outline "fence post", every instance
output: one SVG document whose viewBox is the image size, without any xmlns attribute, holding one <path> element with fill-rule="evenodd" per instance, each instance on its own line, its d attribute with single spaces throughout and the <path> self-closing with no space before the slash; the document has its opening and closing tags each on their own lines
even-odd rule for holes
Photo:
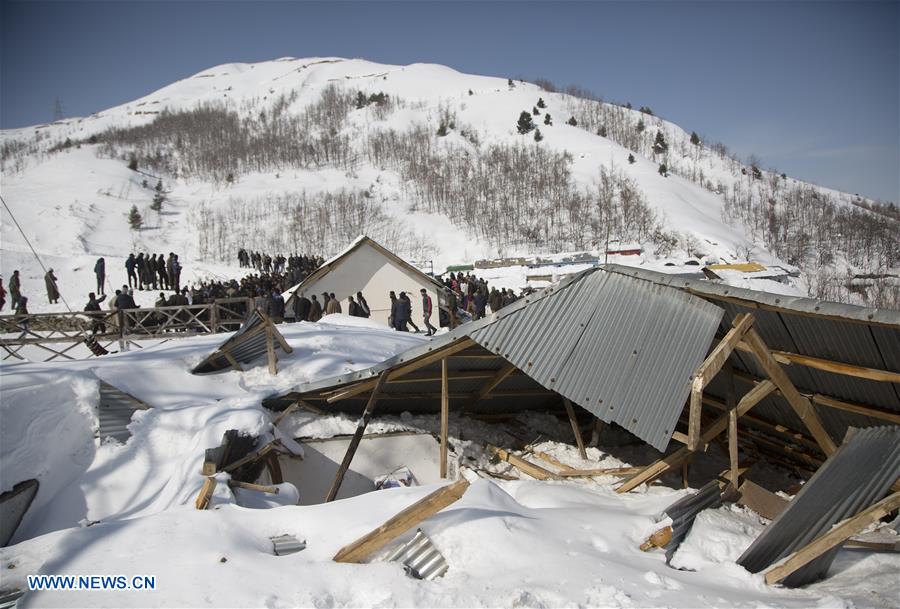
<svg viewBox="0 0 900 609">
<path fill-rule="evenodd" d="M 218 300 L 214 300 L 210 307 L 210 325 L 211 333 L 218 333 L 218 306 L 219 308 Z"/>
</svg>

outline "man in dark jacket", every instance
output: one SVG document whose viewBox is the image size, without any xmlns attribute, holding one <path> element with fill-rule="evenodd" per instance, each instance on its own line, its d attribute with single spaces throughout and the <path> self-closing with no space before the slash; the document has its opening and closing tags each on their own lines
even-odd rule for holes
<svg viewBox="0 0 900 609">
<path fill-rule="evenodd" d="M 136 264 L 135 254 L 131 253 L 128 258 L 125 262 L 125 266 L 127 273 L 128 287 L 137 287 L 137 277 L 135 272 Z"/>
<path fill-rule="evenodd" d="M 57 280 L 51 267 L 45 275 L 45 284 L 48 296 L 49 303 L 53 304 L 57 303 L 60 296 L 57 284 Z"/>
<path fill-rule="evenodd" d="M 353 295 L 348 297 L 349 302 L 348 309 L 348 315 L 355 317 L 363 317 L 360 308 L 359 304 L 355 301 Z"/>
<path fill-rule="evenodd" d="M 156 259 L 156 269 L 159 279 L 159 285 L 160 289 L 171 289 L 168 280 L 168 276 L 166 270 L 166 265 L 164 256 L 161 252 Z"/>
<path fill-rule="evenodd" d="M 311 308 L 311 303 L 309 299 L 304 296 L 295 296 L 293 303 L 294 311 L 295 321 L 308 321 Z"/>
<path fill-rule="evenodd" d="M 8 284 L 11 301 L 11 309 L 15 310 L 17 308 L 18 302 L 21 296 L 20 291 L 21 287 L 19 274 L 19 270 L 14 270 Z"/>
<path fill-rule="evenodd" d="M 357 302 L 360 307 L 361 312 L 361 316 L 365 318 L 369 318 L 371 314 L 371 311 L 361 291 L 357 291 Z"/>
<path fill-rule="evenodd" d="M 426 289 L 422 288 L 420 291 L 422 298 L 422 304 L 424 324 L 428 331 L 427 331 L 426 336 L 433 336 L 438 330 L 430 323 L 430 319 L 433 309 L 433 305 L 431 297 L 427 293 Z"/>
<path fill-rule="evenodd" d="M 475 318 L 476 320 L 485 317 L 486 313 L 486 307 L 488 299 L 482 287 L 478 287 L 474 296 Z"/>
<path fill-rule="evenodd" d="M 275 324 L 280 324 L 284 321 L 285 305 L 284 299 L 281 293 L 276 290 L 273 290 L 268 303 L 268 309 L 267 313 Z"/>
<path fill-rule="evenodd" d="M 106 299 L 106 295 L 102 295 L 98 300 L 94 292 L 89 292 L 89 300 L 84 309 L 85 312 L 92 313 L 91 317 L 95 318 L 92 323 L 91 332 L 93 334 L 106 332 L 106 327 L 102 320 L 103 316 L 100 305 L 101 302 Z"/>
<path fill-rule="evenodd" d="M 408 332 L 407 324 L 411 321 L 411 304 L 405 292 L 400 292 L 397 301 L 397 310 L 395 317 L 396 329 L 400 331 Z"/>
<path fill-rule="evenodd" d="M 102 257 L 97 260 L 95 264 L 94 271 L 96 276 L 97 284 L 97 292 L 105 296 L 104 282 L 105 284 L 105 261 Z"/>
<path fill-rule="evenodd" d="M 323 311 L 321 305 L 318 300 L 316 295 L 311 295 L 311 304 L 310 311 L 308 317 L 308 321 L 312 322 L 316 322 L 320 320 L 322 316 Z"/>
</svg>

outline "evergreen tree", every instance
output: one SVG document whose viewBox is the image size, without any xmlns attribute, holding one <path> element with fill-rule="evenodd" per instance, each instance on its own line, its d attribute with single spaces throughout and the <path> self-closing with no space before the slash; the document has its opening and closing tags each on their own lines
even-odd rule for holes
<svg viewBox="0 0 900 609">
<path fill-rule="evenodd" d="M 668 172 L 666 163 L 661 163 L 658 170 L 659 174 L 665 177 L 667 177 Z"/>
<path fill-rule="evenodd" d="M 642 106 L 639 111 L 645 114 L 651 115 L 652 117 L 653 113 L 649 106 Z"/>
<path fill-rule="evenodd" d="M 138 162 L 136 157 L 133 153 L 129 156 L 128 169 L 135 171 L 138 169 Z"/>
<path fill-rule="evenodd" d="M 155 190 L 157 193 L 161 193 L 163 189 L 163 184 L 160 178 L 155 186 Z"/>
<path fill-rule="evenodd" d="M 141 215 L 136 206 L 137 205 L 133 205 L 131 209 L 128 217 L 128 221 L 130 226 L 132 230 L 138 230 L 141 228 L 143 220 Z"/>
<path fill-rule="evenodd" d="M 159 192 L 154 195 L 152 205 L 151 203 L 150 209 L 158 213 L 161 211 L 162 204 L 165 200 L 165 196 Z"/>
<path fill-rule="evenodd" d="M 636 160 L 633 154 L 629 154 L 628 159 L 629 164 L 633 164 L 637 161 Z"/>
<path fill-rule="evenodd" d="M 537 107 L 533 107 L 532 113 L 535 117 L 536 116 L 540 115 L 540 112 Z"/>
<path fill-rule="evenodd" d="M 667 143 L 661 131 L 657 130 L 654 143 L 653 148 L 654 153 L 659 154 L 663 153 L 667 151 L 668 147 Z"/>
<path fill-rule="evenodd" d="M 517 125 L 517 129 L 519 134 L 526 134 L 532 131 L 535 127 L 535 126 L 532 120 L 532 115 L 527 111 L 522 111 L 518 120 Z"/>
<path fill-rule="evenodd" d="M 446 136 L 448 133 L 448 129 L 446 124 L 442 122 L 439 126 L 439 127 L 437 131 L 437 136 L 442 137 Z"/>
<path fill-rule="evenodd" d="M 468 95 L 471 96 L 475 95 L 474 94 L 472 90 L 470 88 L 468 91 Z"/>
<path fill-rule="evenodd" d="M 367 100 L 365 94 L 361 91 L 357 92 L 356 105 L 356 109 L 360 109 L 364 108 L 367 104 Z"/>
<path fill-rule="evenodd" d="M 546 107 L 544 100 L 541 98 L 540 97 L 537 103 L 537 107 L 543 109 Z"/>
<path fill-rule="evenodd" d="M 515 85 L 512 79 L 510 78 L 508 78 L 508 87 L 511 89 L 515 88 Z"/>
<path fill-rule="evenodd" d="M 639 120 L 636 127 L 638 133 L 642 133 L 645 129 L 645 125 L 643 119 L 639 119 Z"/>
<path fill-rule="evenodd" d="M 229 184 L 233 184 L 235 180 L 235 177 L 233 172 L 229 172 L 226 176 L 225 181 Z"/>
<path fill-rule="evenodd" d="M 700 139 L 697 133 L 693 131 L 692 132 L 690 138 L 690 143 L 694 145 L 699 145 L 700 143 Z"/>
<path fill-rule="evenodd" d="M 601 125 L 598 130 L 598 134 L 602 137 L 607 137 L 608 131 L 607 133 L 607 129 L 605 125 Z"/>
<path fill-rule="evenodd" d="M 545 125 L 552 126 L 552 120 L 550 112 L 545 114 L 544 123 Z"/>
<path fill-rule="evenodd" d="M 566 123 L 572 126 L 577 126 L 577 121 L 573 115 Z"/>
<path fill-rule="evenodd" d="M 543 140 L 544 139 L 538 127 L 535 129 L 534 138 L 535 142 L 539 142 Z"/>
</svg>

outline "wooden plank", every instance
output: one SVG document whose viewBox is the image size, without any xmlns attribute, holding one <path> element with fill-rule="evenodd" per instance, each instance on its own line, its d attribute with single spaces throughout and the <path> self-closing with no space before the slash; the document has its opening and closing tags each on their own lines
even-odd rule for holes
<svg viewBox="0 0 900 609">
<path fill-rule="evenodd" d="M 211 461 L 204 461 L 202 467 L 201 474 L 205 476 L 214 476 L 217 470 L 217 466 L 215 462 Z"/>
<path fill-rule="evenodd" d="M 635 475 L 640 472 L 643 468 L 639 467 L 623 467 L 619 468 L 606 468 L 579 470 L 580 469 L 572 469 L 560 471 L 556 475 L 562 478 L 579 477 L 610 476 L 616 476 L 623 477 Z"/>
<path fill-rule="evenodd" d="M 854 516 L 844 520 L 810 543 L 793 553 L 775 566 L 768 569 L 765 573 L 766 583 L 771 585 L 780 582 L 796 571 L 815 559 L 900 507 L 900 493 L 894 493 Z"/>
<path fill-rule="evenodd" d="M 283 473 L 280 466 L 279 455 L 275 451 L 266 456 L 266 467 L 269 473 L 272 484 L 282 484 L 284 481 Z M 301 455 L 300 460 L 304 459 Z M 291 455 L 292 459 L 295 455 Z"/>
<path fill-rule="evenodd" d="M 265 445 L 258 451 L 250 452 L 242 458 L 222 468 L 222 471 L 227 472 L 231 472 L 246 464 L 257 460 L 264 457 L 276 447 L 277 439 Z"/>
<path fill-rule="evenodd" d="M 738 489 L 741 495 L 737 502 L 740 505 L 750 508 L 758 514 L 770 520 L 774 520 L 789 505 L 789 500 L 781 497 L 763 488 L 751 481 L 745 480 Z"/>
<path fill-rule="evenodd" d="M 282 420 L 300 408 L 299 403 L 295 402 L 291 404 L 280 413 L 273 422 L 273 427 L 278 427 L 278 426 Z"/>
<path fill-rule="evenodd" d="M 686 446 L 644 468 L 642 472 L 625 481 L 615 492 L 620 493 L 628 492 L 643 483 L 648 482 L 658 477 L 670 469 L 683 463 L 693 452 Z M 737 417 L 741 416 L 751 409 L 775 389 L 775 385 L 770 381 L 764 381 L 753 387 L 741 400 L 736 407 Z M 701 435 L 700 444 L 707 444 L 725 430 L 728 424 L 728 414 L 717 418 Z"/>
<path fill-rule="evenodd" d="M 275 486 L 260 485 L 234 480 L 229 480 L 228 483 L 229 487 L 234 488 L 239 488 L 271 494 L 279 494 L 279 488 Z"/>
<path fill-rule="evenodd" d="M 388 375 L 386 371 L 381 373 L 375 388 L 370 396 L 363 413 L 359 420 L 356 430 L 347 450 L 330 489 L 325 499 L 325 502 L 330 502 L 334 500 L 340 488 L 345 474 L 348 469 L 362 438 L 364 432 L 371 418 L 378 401 L 379 395 L 387 380 Z"/>
<path fill-rule="evenodd" d="M 732 322 L 732 327 L 725 336 L 715 347 L 695 371 L 691 386 L 688 437 L 688 447 L 695 452 L 699 447 L 703 391 L 721 369 L 737 345 L 748 331 L 752 328 L 754 318 L 753 314 L 743 313 L 736 315 Z"/>
<path fill-rule="evenodd" d="M 243 370 L 239 362 L 227 351 L 221 352 L 223 356 L 228 362 L 234 370 L 239 371 L 243 371 Z"/>
<path fill-rule="evenodd" d="M 217 480 L 213 477 L 207 477 L 195 501 L 195 507 L 199 510 L 204 510 L 208 508 L 210 504 L 212 496 L 217 484 Z"/>
<path fill-rule="evenodd" d="M 795 364 L 831 373 L 881 382 L 900 383 L 900 373 L 891 371 L 855 365 L 837 361 L 778 350 L 770 350 L 775 360 L 782 364 Z M 749 344 L 742 342 L 737 345 L 738 350 L 753 353 L 753 348 Z"/>
<path fill-rule="evenodd" d="M 745 335 L 745 339 L 751 347 L 756 358 L 769 377 L 775 384 L 827 456 L 836 452 L 836 445 L 825 429 L 814 408 L 809 400 L 800 394 L 783 369 L 776 361 L 755 329 L 751 328 Z"/>
<path fill-rule="evenodd" d="M 495 372 L 489 380 L 478 390 L 472 393 L 471 397 L 463 409 L 468 412 L 471 411 L 472 407 L 481 400 L 489 396 L 494 389 L 516 370 L 515 365 L 508 362 L 505 365 Z"/>
<path fill-rule="evenodd" d="M 274 340 L 271 326 L 267 323 L 265 327 L 266 339 L 266 347 L 268 366 L 269 373 L 272 375 L 277 375 L 277 368 L 276 364 L 277 360 L 275 355 L 274 346 Z"/>
<path fill-rule="evenodd" d="M 441 349 L 406 364 L 393 369 L 388 372 L 387 381 L 391 382 L 421 368 L 465 349 L 477 343 L 466 337 Z M 378 383 L 377 378 L 358 383 L 343 391 L 328 397 L 327 402 L 332 403 L 355 396 L 370 390 Z"/>
<path fill-rule="evenodd" d="M 507 451 L 488 444 L 488 450 L 500 459 L 509 463 L 530 476 L 538 480 L 559 479 L 557 474 L 510 453 Z"/>
<path fill-rule="evenodd" d="M 656 531 L 644 542 L 640 545 L 640 550 L 645 552 L 655 548 L 664 548 L 670 543 L 673 535 L 673 528 L 670 526 L 666 526 Z"/>
<path fill-rule="evenodd" d="M 564 472 L 577 471 L 576 469 L 568 465 L 561 462 L 555 458 L 541 451 L 532 451 L 533 455 L 555 466 L 561 471 L 559 475 L 564 475 Z"/>
<path fill-rule="evenodd" d="M 336 562 L 351 563 L 358 563 L 407 531 L 458 500 L 462 497 L 469 485 L 468 481 L 463 479 L 437 490 L 403 510 L 376 529 L 339 550 L 332 560 Z"/>
<path fill-rule="evenodd" d="M 440 441 L 440 454 L 439 473 L 441 478 L 446 479 L 447 475 L 449 412 L 449 396 L 448 361 L 445 357 L 441 362 L 442 379 L 441 380 L 441 418 Z"/>
<path fill-rule="evenodd" d="M 854 404 L 828 396 L 820 394 L 814 394 L 811 399 L 817 404 L 828 407 L 858 414 L 883 420 L 891 423 L 900 425 L 900 413 L 893 413 L 876 410 L 865 406 Z"/>
<path fill-rule="evenodd" d="M 564 397 L 563 401 L 573 432 L 580 456 L 583 460 L 587 460 L 587 457 L 585 447 L 581 433 L 575 414 L 573 407 L 569 399 Z"/>
</svg>

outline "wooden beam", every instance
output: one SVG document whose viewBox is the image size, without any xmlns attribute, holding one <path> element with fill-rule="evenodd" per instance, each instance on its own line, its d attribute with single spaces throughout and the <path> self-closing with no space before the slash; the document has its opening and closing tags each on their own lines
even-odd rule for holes
<svg viewBox="0 0 900 609">
<path fill-rule="evenodd" d="M 507 451 L 488 444 L 488 450 L 498 458 L 509 463 L 518 469 L 532 477 L 539 480 L 556 479 L 560 478 L 557 474 L 510 453 Z"/>
<path fill-rule="evenodd" d="M 213 477 L 207 477 L 195 501 L 195 507 L 199 510 L 204 510 L 208 508 L 211 501 L 212 496 L 217 484 L 217 480 Z"/>
<path fill-rule="evenodd" d="M 487 396 L 510 375 L 517 369 L 514 364 L 507 362 L 504 366 L 497 371 L 480 389 L 473 393 L 469 401 L 464 408 L 467 411 L 471 411 L 472 407 Z"/>
<path fill-rule="evenodd" d="M 532 389 L 495 390 L 483 399 L 490 399 L 506 397 L 557 396 L 555 392 L 539 387 Z M 387 400 L 412 400 L 441 399 L 441 391 L 421 392 L 390 393 L 382 391 L 381 398 Z M 450 400 L 466 400 L 471 399 L 472 393 L 451 392 L 450 391 Z M 342 398 L 347 399 L 365 400 L 369 396 L 365 394 L 370 390 L 366 390 L 353 396 Z M 306 395 L 304 399 L 311 400 L 329 401 L 328 396 Z M 472 413 L 462 413 L 467 416 Z"/>
<path fill-rule="evenodd" d="M 448 360 L 445 358 L 441 360 L 441 369 L 442 373 L 441 384 L 441 418 L 440 441 L 440 464 L 439 462 L 440 477 L 446 480 L 447 476 L 449 414 L 449 397 Z"/>
<path fill-rule="evenodd" d="M 387 377 L 388 382 L 398 379 L 425 366 L 450 356 L 476 344 L 472 339 L 465 337 L 450 345 L 404 365 L 398 367 L 388 372 Z M 345 390 L 331 396 L 326 400 L 331 404 L 368 391 L 376 385 L 379 380 L 373 379 L 358 383 Z"/>
<path fill-rule="evenodd" d="M 277 375 L 277 367 L 276 363 L 277 361 L 274 349 L 274 339 L 272 329 L 270 325 L 266 324 L 265 330 L 266 338 L 266 347 L 269 373 L 272 375 Z"/>
<path fill-rule="evenodd" d="M 775 360 L 782 364 L 795 364 L 831 373 L 881 382 L 900 383 L 900 373 L 896 372 L 850 364 L 816 357 L 778 350 L 770 350 Z M 753 347 L 742 341 L 736 346 L 739 350 L 753 354 Z"/>
<path fill-rule="evenodd" d="M 234 480 L 228 480 L 228 486 L 232 488 L 238 488 L 271 494 L 279 494 L 279 488 L 275 486 L 260 485 Z"/>
<path fill-rule="evenodd" d="M 227 351 L 221 352 L 223 356 L 228 362 L 234 370 L 239 371 L 243 371 L 243 370 L 239 362 Z"/>
<path fill-rule="evenodd" d="M 715 346 L 711 352 L 695 371 L 691 386 L 689 424 L 688 431 L 688 446 L 690 450 L 695 451 L 699 448 L 700 428 L 700 421 L 703 391 L 721 369 L 737 345 L 751 328 L 754 321 L 754 315 L 744 313 L 736 315 L 732 322 L 732 327 L 721 341 Z"/>
<path fill-rule="evenodd" d="M 776 361 L 755 329 L 751 328 L 745 335 L 745 339 L 751 347 L 756 358 L 762 367 L 803 422 L 823 451 L 827 455 L 833 454 L 837 448 L 832 438 L 829 436 L 810 401 L 799 393 L 783 369 Z"/>
<path fill-rule="evenodd" d="M 469 370 L 451 371 L 449 375 L 450 382 L 458 380 L 489 379 L 496 375 L 497 369 L 491 370 Z M 411 373 L 401 378 L 390 381 L 390 384 L 398 384 L 422 382 L 440 382 L 442 378 L 441 373 L 423 372 L 425 373 Z M 523 373 L 517 369 L 513 372 L 511 376 L 522 375 Z"/>
<path fill-rule="evenodd" d="M 578 424 L 572 404 L 568 398 L 563 397 L 563 401 L 573 432 L 580 456 L 583 460 L 587 460 L 586 452 L 580 428 Z"/>
<path fill-rule="evenodd" d="M 864 406 L 855 404 L 820 394 L 815 394 L 810 398 L 814 403 L 831 408 L 841 410 L 875 418 L 900 425 L 900 413 L 893 413 L 877 410 Z"/>
<path fill-rule="evenodd" d="M 263 446 L 259 451 L 252 452 L 222 468 L 222 471 L 229 473 L 248 463 L 258 460 L 269 454 L 275 447 L 277 440 L 275 440 Z"/>
<path fill-rule="evenodd" d="M 577 471 L 575 468 L 561 462 L 555 458 L 541 451 L 534 450 L 532 454 L 556 467 L 561 471 L 559 475 L 565 475 L 562 473 Z"/>
<path fill-rule="evenodd" d="M 642 472 L 625 481 L 616 491 L 620 493 L 628 492 L 643 483 L 648 482 L 658 477 L 670 469 L 684 462 L 694 452 L 685 446 L 644 468 Z M 737 416 L 741 416 L 751 409 L 775 389 L 775 385 L 770 381 L 765 381 L 754 387 L 741 399 L 736 408 Z M 728 415 L 726 414 L 715 420 L 701 435 L 700 444 L 707 444 L 725 430 L 728 424 Z"/>
<path fill-rule="evenodd" d="M 739 484 L 738 475 L 739 464 L 738 461 L 738 432 L 736 406 L 736 395 L 733 371 L 730 364 L 726 364 L 726 405 L 728 409 L 729 419 L 728 437 L 730 468 L 730 481 L 733 488 L 737 489 Z"/>
<path fill-rule="evenodd" d="M 741 495 L 737 502 L 740 505 L 750 508 L 758 514 L 770 520 L 774 520 L 789 505 L 789 500 L 781 497 L 763 488 L 749 480 L 745 480 L 740 486 L 738 490 Z"/>
<path fill-rule="evenodd" d="M 641 551 L 646 552 L 654 548 L 664 548 L 670 543 L 673 535 L 673 530 L 672 526 L 666 526 L 652 533 L 647 540 L 641 544 L 640 549 Z"/>
<path fill-rule="evenodd" d="M 900 507 L 900 493 L 894 493 L 863 511 L 854 516 L 844 520 L 816 539 L 799 550 L 793 553 L 777 565 L 768 569 L 765 573 L 766 584 L 775 584 L 785 579 L 793 573 L 818 557 L 845 541 L 865 528 Z"/>
<path fill-rule="evenodd" d="M 644 468 L 638 467 L 622 467 L 618 468 L 610 468 L 588 469 L 584 470 L 576 469 L 571 469 L 558 472 L 556 475 L 562 478 L 579 477 L 610 476 L 625 477 L 634 475 L 640 472 Z"/>
<path fill-rule="evenodd" d="M 282 420 L 294 412 L 299 409 L 299 403 L 295 402 L 291 404 L 280 413 L 273 422 L 273 426 L 277 427 Z"/>
<path fill-rule="evenodd" d="M 371 532 L 342 548 L 333 558 L 334 562 L 353 563 L 358 563 L 407 531 L 441 510 L 455 502 L 462 497 L 469 485 L 468 481 L 463 478 L 455 483 L 442 487 L 408 507 Z"/>
<path fill-rule="evenodd" d="M 340 488 L 345 474 L 348 469 L 362 438 L 364 432 L 371 418 L 378 401 L 379 395 L 387 379 L 387 373 L 385 370 L 379 377 L 375 388 L 370 396 L 364 411 L 358 422 L 357 428 L 347 450 L 330 489 L 325 499 L 326 503 L 334 500 Z"/>
</svg>

